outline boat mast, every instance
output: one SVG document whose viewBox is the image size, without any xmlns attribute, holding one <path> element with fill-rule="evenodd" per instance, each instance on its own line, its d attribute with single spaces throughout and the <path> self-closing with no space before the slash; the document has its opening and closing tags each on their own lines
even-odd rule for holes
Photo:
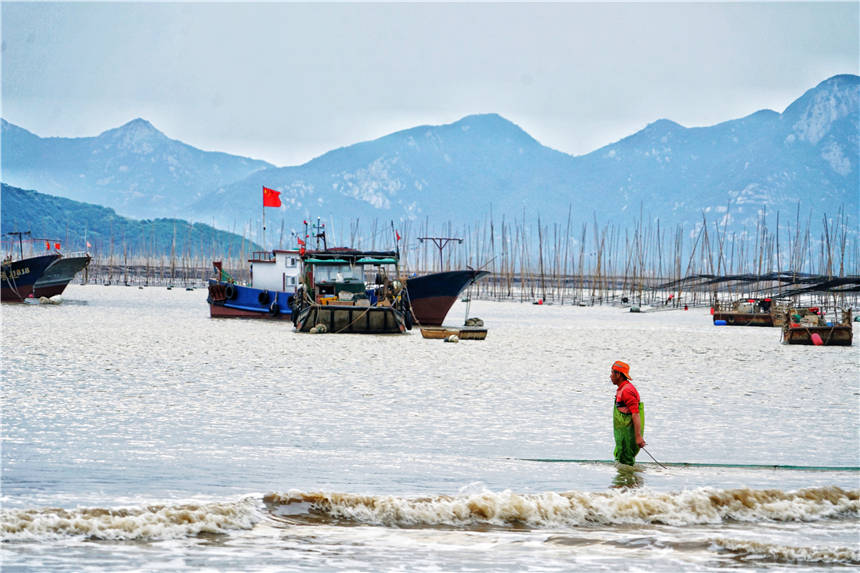
<svg viewBox="0 0 860 573">
<path fill-rule="evenodd" d="M 19 240 L 19 254 L 21 259 L 24 259 L 23 252 L 23 241 L 22 239 L 23 235 L 30 235 L 32 231 L 27 231 L 25 232 L 8 232 L 7 234 L 11 236 L 17 236 Z"/>
</svg>

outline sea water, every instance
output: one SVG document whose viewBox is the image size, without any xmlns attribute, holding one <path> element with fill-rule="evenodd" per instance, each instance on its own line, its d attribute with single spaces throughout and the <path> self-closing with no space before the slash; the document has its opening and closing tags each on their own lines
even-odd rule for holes
<svg viewBox="0 0 860 573">
<path fill-rule="evenodd" d="M 298 334 L 289 321 L 209 319 L 205 291 L 70 285 L 60 305 L 2 305 L 2 493 L 0 561 L 4 571 L 496 571 L 711 570 L 732 567 L 799 570 L 860 564 L 860 376 L 860 348 L 781 345 L 779 328 L 714 327 L 707 309 L 678 310 L 559 306 L 472 301 L 468 310 L 486 322 L 488 338 L 450 343 L 422 338 L 419 332 L 387 336 Z M 614 360 L 626 360 L 646 408 L 646 448 L 665 468 L 640 451 L 635 470 L 611 464 L 613 387 L 608 372 Z M 457 302 L 445 322 L 461 325 L 467 307 Z"/>
</svg>

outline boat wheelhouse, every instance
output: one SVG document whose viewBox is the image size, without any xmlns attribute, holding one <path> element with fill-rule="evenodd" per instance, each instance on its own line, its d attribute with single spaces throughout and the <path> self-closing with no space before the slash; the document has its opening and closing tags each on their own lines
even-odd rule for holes
<svg viewBox="0 0 860 573">
<path fill-rule="evenodd" d="M 333 248 L 320 251 L 307 251 L 302 256 L 302 274 L 293 309 L 293 321 L 298 332 L 358 333 L 375 334 L 402 333 L 412 328 L 412 319 L 403 285 L 398 279 L 399 254 L 395 251 L 362 251 L 346 248 Z"/>
</svg>

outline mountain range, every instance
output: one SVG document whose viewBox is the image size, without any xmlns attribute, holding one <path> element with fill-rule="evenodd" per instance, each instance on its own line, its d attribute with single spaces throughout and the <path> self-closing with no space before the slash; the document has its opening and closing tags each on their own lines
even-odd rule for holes
<svg viewBox="0 0 860 573">
<path fill-rule="evenodd" d="M 496 114 L 472 115 L 448 125 L 416 127 L 331 151 L 300 166 L 277 167 L 262 161 L 198 149 L 167 137 L 142 118 L 91 138 L 42 138 L 3 120 L 2 125 L 2 178 L 5 183 L 111 207 L 131 217 L 180 217 L 234 229 L 259 219 L 262 185 L 281 191 L 282 211 L 267 209 L 268 217 L 285 218 L 290 226 L 307 217 L 396 221 L 426 218 L 431 224 L 475 222 L 490 213 L 511 218 L 542 216 L 544 220 L 564 220 L 570 205 L 582 221 L 599 220 L 630 224 L 642 217 L 667 227 L 683 224 L 689 228 L 702 220 L 702 213 L 732 230 L 754 229 L 761 210 L 793 216 L 797 208 L 815 222 L 844 209 L 851 229 L 856 230 L 860 191 L 858 136 L 860 132 L 860 76 L 838 75 L 821 82 L 780 112 L 765 110 L 712 126 L 688 128 L 666 119 L 655 121 L 637 133 L 587 154 L 574 156 L 543 146 L 520 127 Z"/>
</svg>

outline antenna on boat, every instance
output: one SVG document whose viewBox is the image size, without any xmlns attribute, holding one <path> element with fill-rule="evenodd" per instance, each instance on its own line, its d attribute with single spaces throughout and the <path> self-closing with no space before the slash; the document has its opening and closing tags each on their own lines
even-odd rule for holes
<svg viewBox="0 0 860 573">
<path fill-rule="evenodd" d="M 325 234 L 325 224 L 320 222 L 320 217 L 317 218 L 317 223 L 313 226 L 316 243 L 316 250 L 319 250 L 319 245 L 320 239 L 322 239 L 323 245 L 323 250 L 327 250 L 327 244 Z"/>
</svg>

